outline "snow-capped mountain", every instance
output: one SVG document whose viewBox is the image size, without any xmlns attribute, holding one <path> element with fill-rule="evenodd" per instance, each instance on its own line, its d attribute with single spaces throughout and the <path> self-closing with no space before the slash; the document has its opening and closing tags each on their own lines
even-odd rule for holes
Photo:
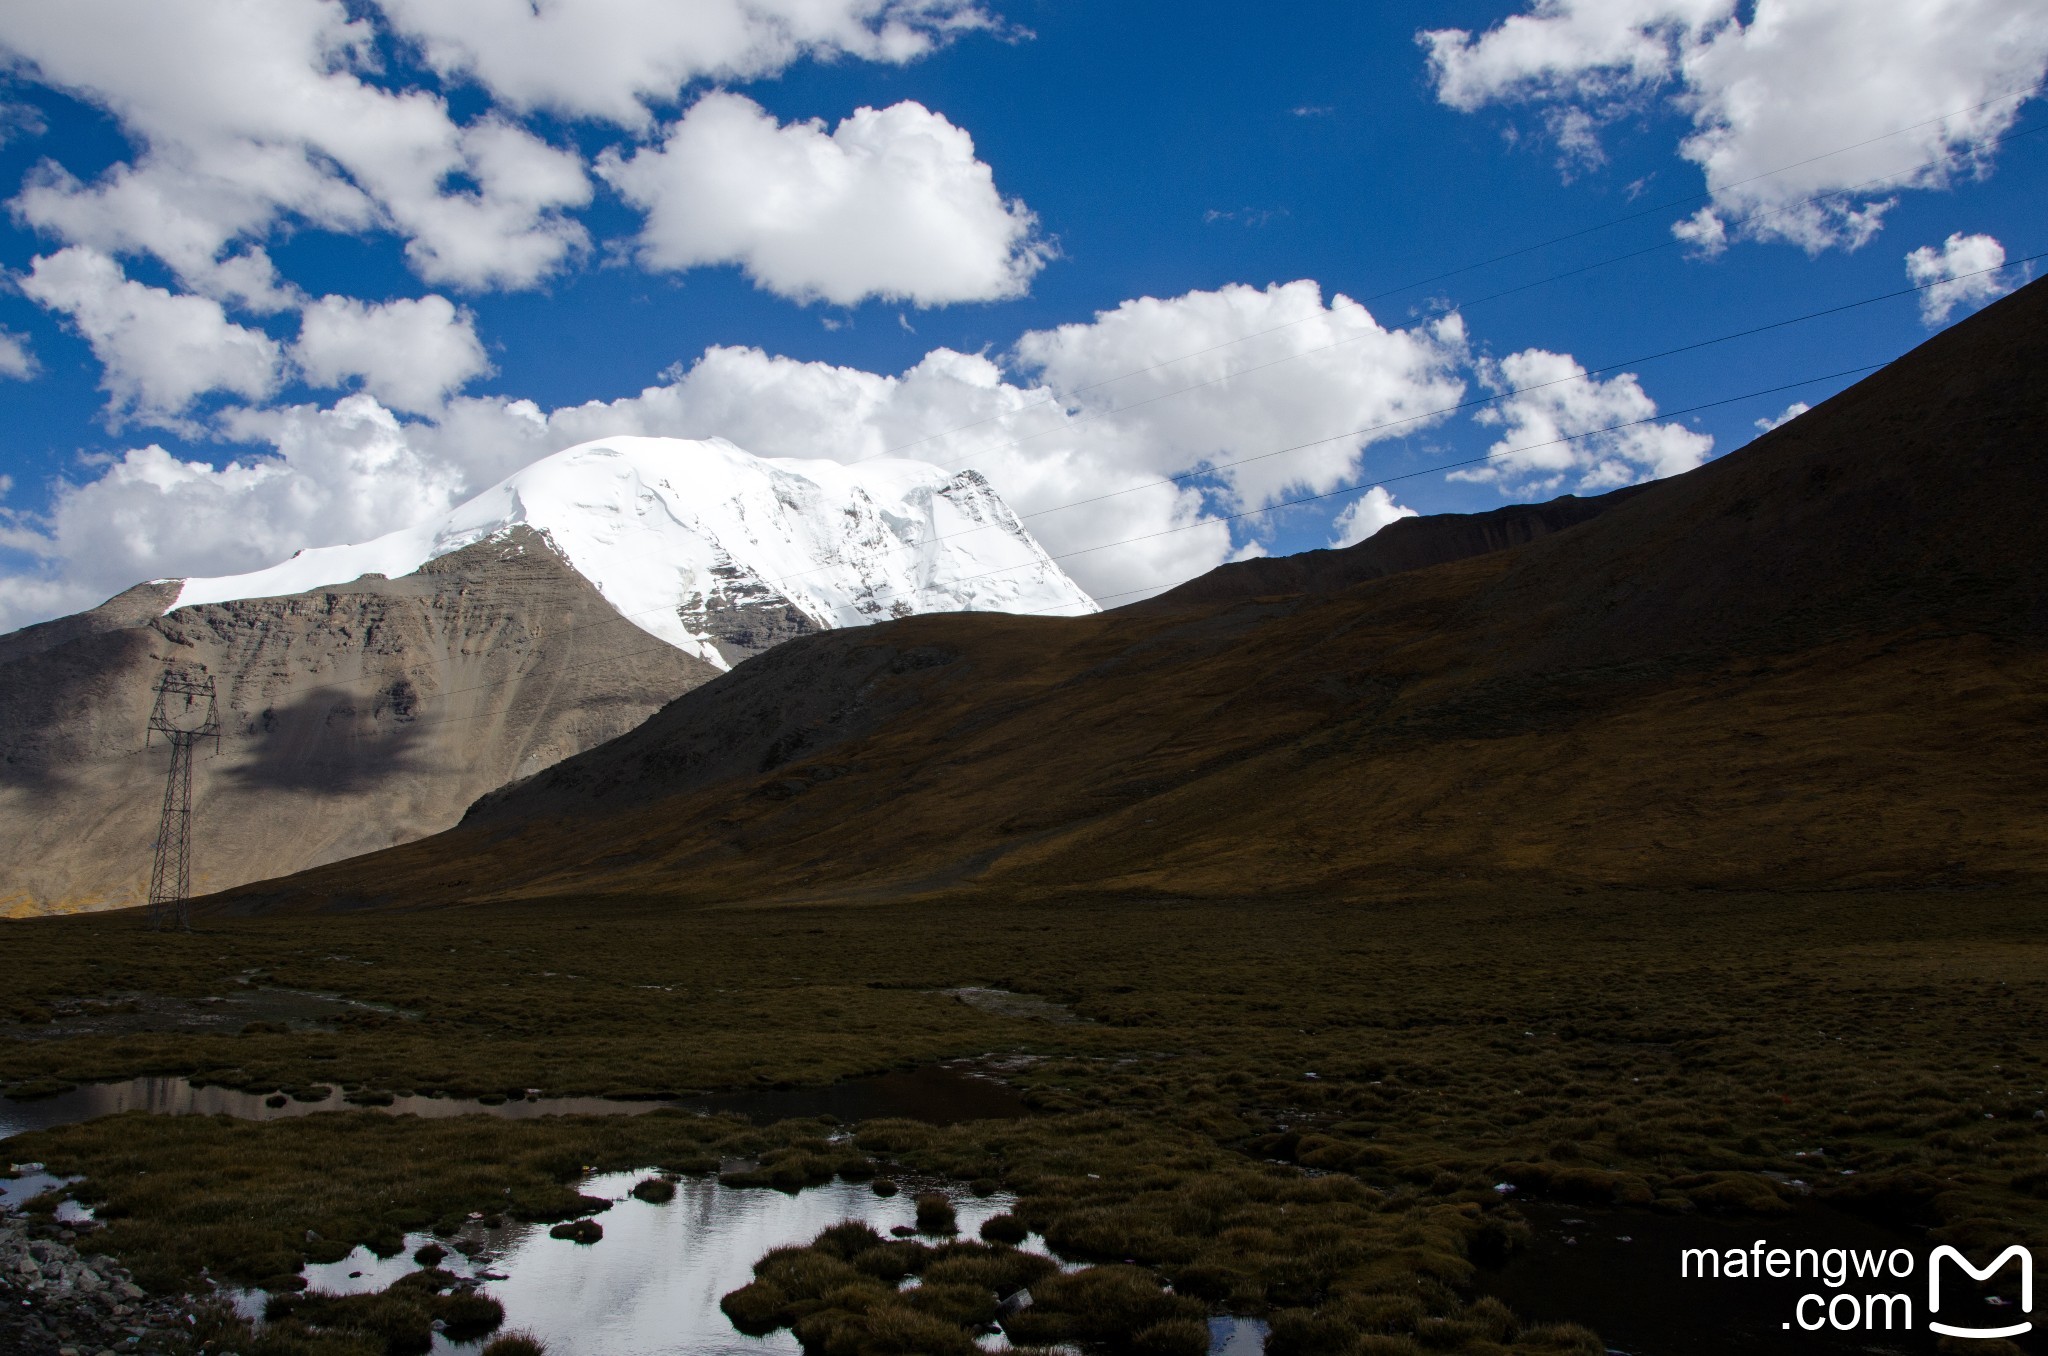
<svg viewBox="0 0 2048 1356">
<path fill-rule="evenodd" d="M 144 894 L 163 790 L 163 755 L 143 745 L 155 684 L 167 668 L 216 680 L 224 739 L 195 765 L 194 883 L 203 891 L 283 874 L 450 828 L 477 797 L 629 731 L 677 697 L 791 636 L 915 613 L 970 609 L 1071 616 L 1097 610 L 979 476 L 896 459 L 857 464 L 755 458 L 728 443 L 633 437 L 593 442 L 546 457 L 444 515 L 366 543 L 307 549 L 282 564 L 243 575 L 142 583 L 93 610 L 0 637 L 0 867 L 0 915 L 135 904 Z"/>
<path fill-rule="evenodd" d="M 894 458 L 857 463 L 755 457 L 724 440 L 620 437 L 588 442 L 541 459 L 437 519 L 358 544 L 306 549 L 280 565 L 243 575 L 184 580 L 172 608 L 290 595 L 375 575 L 406 577 L 428 562 L 524 526 L 540 533 L 626 620 L 720 669 L 793 634 L 921 613 L 970 610 L 1076 616 L 1098 610 L 1091 598 L 1059 569 L 980 474 Z"/>
</svg>

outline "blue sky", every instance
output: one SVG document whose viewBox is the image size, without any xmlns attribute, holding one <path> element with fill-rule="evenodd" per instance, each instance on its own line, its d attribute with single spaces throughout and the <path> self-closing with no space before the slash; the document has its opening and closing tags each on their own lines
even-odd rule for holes
<svg viewBox="0 0 2048 1356">
<path fill-rule="evenodd" d="M 381 0 L 377 3 L 90 0 L 0 16 L 6 79 L 0 342 L 0 628 L 76 609 L 148 576 L 235 572 L 428 517 L 552 449 L 613 432 L 724 436 L 759 454 L 855 459 L 889 451 L 983 469 L 1088 589 L 1115 603 L 1248 551 L 1288 552 L 1353 539 L 1402 511 L 1469 511 L 1670 473 L 1743 445 L 1763 420 L 1846 385 L 1844 377 L 1673 416 L 1691 407 L 1888 360 L 2028 275 L 2045 240 L 2048 23 L 2029 0 L 1647 0 L 1274 7 L 886 0 L 560 0 Z M 1583 381 L 1574 373 L 1919 283 L 1925 292 Z M 1383 490 L 1225 522 L 1217 517 L 1389 476 Z M 1576 433 L 1577 440 L 1449 479 L 1445 464 Z M 1444 406 L 1533 387 L 1451 415 Z M 1584 232 L 1481 268 L 1491 256 Z"/>
</svg>

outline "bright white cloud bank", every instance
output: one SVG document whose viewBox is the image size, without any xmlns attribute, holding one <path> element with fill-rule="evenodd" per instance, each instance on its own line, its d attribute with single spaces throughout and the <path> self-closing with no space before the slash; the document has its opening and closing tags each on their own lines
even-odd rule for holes
<svg viewBox="0 0 2048 1356">
<path fill-rule="evenodd" d="M 937 349 L 899 376 L 778 357 L 750 348 L 713 347 L 689 368 L 631 398 L 544 411 L 529 401 L 452 397 L 431 421 L 404 421 L 366 394 L 323 406 L 246 410 L 224 417 L 225 434 L 269 450 L 224 469 L 180 462 L 154 445 L 131 451 L 59 493 L 47 518 L 13 520 L 0 541 L 40 557 L 42 573 L 0 582 L 0 627 L 87 605 L 142 578 L 233 573 L 272 564 L 301 547 L 362 540 L 435 513 L 547 453 L 598 437 L 629 433 L 727 437 L 754 453 L 854 460 L 889 452 L 982 471 L 1087 590 L 1114 601 L 1197 574 L 1232 555 L 1231 529 L 1215 515 L 1350 484 L 1369 445 L 1434 425 L 1465 393 L 1465 334 L 1455 317 L 1407 330 L 1386 329 L 1358 304 L 1302 282 L 1133 301 L 1084 323 L 1025 335 L 1008 370 L 989 357 Z M 1337 529 L 1347 543 L 1406 513 L 1382 489 L 1351 507 Z"/>
<path fill-rule="evenodd" d="M 703 77 L 739 79 L 773 74 L 805 55 L 842 56 L 899 64 L 921 57 L 955 32 L 996 26 L 980 8 L 963 0 L 578 0 L 377 0 L 397 29 L 422 44 L 429 62 L 445 75 L 475 79 L 512 108 L 538 108 L 640 128 L 650 120 L 647 105 L 672 102 L 683 85 Z"/>
<path fill-rule="evenodd" d="M 1382 486 L 1376 486 L 1353 500 L 1336 516 L 1331 543 L 1332 547 L 1347 547 L 1366 540 L 1391 523 L 1405 517 L 1419 516 L 1416 510 L 1397 504 L 1390 493 Z"/>
<path fill-rule="evenodd" d="M 1926 287 L 1920 298 L 1921 317 L 1930 326 L 1944 325 L 1959 306 L 1974 309 L 2010 292 L 2014 286 L 2004 278 L 2005 250 L 1999 241 L 1986 234 L 1965 235 L 1959 232 L 1950 235 L 1941 247 L 1923 246 L 1905 256 L 1907 277 L 1915 286 Z"/>
<path fill-rule="evenodd" d="M 772 74 L 804 55 L 909 62 L 961 30 L 996 26 L 976 5 L 957 0 L 385 0 L 373 9 L 330 0 L 72 0 L 64 5 L 0 5 L 0 52 L 29 76 L 109 111 L 137 150 L 89 183 L 54 162 L 40 165 L 10 205 L 20 221 L 65 243 L 162 260 L 188 291 L 267 314 L 301 302 L 277 275 L 264 243 L 280 232 L 305 226 L 351 234 L 396 233 L 415 272 L 430 284 L 470 290 L 532 288 L 586 254 L 592 242 L 575 214 L 594 198 L 582 153 L 544 138 L 519 120 L 539 108 L 642 132 L 698 78 Z M 780 129 L 745 100 L 714 94 L 668 130 L 661 148 L 606 161 L 622 191 L 650 212 L 644 252 L 665 267 L 739 263 L 771 290 L 847 302 L 878 294 L 931 304 L 1017 295 L 1046 257 L 1028 209 L 1000 198 L 967 133 L 915 104 L 855 112 L 830 135 L 808 123 Z M 443 76 L 481 86 L 491 106 L 465 119 L 435 90 L 391 84 L 380 53 L 391 41 L 412 41 Z M 877 222 L 890 203 L 906 206 L 890 233 Z"/>
<path fill-rule="evenodd" d="M 914 101 L 856 111 L 829 133 L 820 121 L 780 125 L 756 104 L 738 95 L 717 93 L 698 101 L 657 146 L 600 161 L 599 172 L 647 217 L 638 252 L 650 269 L 681 270 L 711 264 L 738 264 L 762 287 L 785 297 L 850 305 L 874 296 L 929 305 L 1007 298 L 1022 294 L 1050 251 L 1035 235 L 1035 218 L 1021 203 L 1002 199 L 989 166 L 976 159 L 970 135 Z"/>
<path fill-rule="evenodd" d="M 336 387 L 358 379 L 363 389 L 394 409 L 416 413 L 436 412 L 447 394 L 492 370 L 471 318 L 442 296 L 432 295 L 416 300 L 402 299 L 382 304 L 367 304 L 340 296 L 327 296 L 305 308 L 300 336 L 291 354 L 304 377 L 315 386 Z"/>
<path fill-rule="evenodd" d="M 27 223 L 79 243 L 155 253 L 192 288 L 223 293 L 250 288 L 262 296 L 265 261 L 243 265 L 244 277 L 221 278 L 232 243 L 262 236 L 286 216 L 341 231 L 392 230 L 404 237 L 410 262 L 427 280 L 471 287 L 531 285 L 585 244 L 584 231 L 563 213 L 588 201 L 591 191 L 578 157 L 491 115 L 458 126 L 443 99 L 420 90 L 387 91 L 361 77 L 377 68 L 376 31 L 367 19 L 352 20 L 339 0 L 81 0 L 76 4 L 0 6 L 0 44 L 22 58 L 36 77 L 111 111 L 144 151 L 88 185 L 51 166 L 15 201 Z"/>
<path fill-rule="evenodd" d="M 280 381 L 280 347 L 268 335 L 230 322 L 219 302 L 207 297 L 176 294 L 127 279 L 118 263 L 94 249 L 74 246 L 36 259 L 19 285 L 26 295 L 63 316 L 86 339 L 104 368 L 104 387 L 110 392 L 115 412 L 162 418 L 178 415 L 202 394 L 221 389 L 255 400 L 269 395 Z"/>
<path fill-rule="evenodd" d="M 1492 483 L 1516 497 L 1539 497 L 1569 491 L 1599 492 L 1692 469 L 1709 458 L 1714 439 L 1672 423 L 1651 423 L 1658 409 L 1633 374 L 1587 379 L 1584 368 L 1569 356 L 1531 348 L 1482 366 L 1482 376 L 1494 390 L 1512 393 L 1477 416 L 1479 422 L 1503 427 L 1503 436 L 1487 450 L 1488 462 L 1450 473 L 1453 479 Z"/>
<path fill-rule="evenodd" d="M 1811 251 L 1862 244 L 1876 231 L 1897 190 L 1938 187 L 1985 168 L 2025 97 L 2039 90 L 2048 67 L 2048 31 L 2038 0 L 1756 0 L 1747 24 L 1739 0 L 1534 0 L 1529 9 L 1478 35 L 1456 28 L 1422 33 L 1441 101 L 1467 112 L 1492 104 L 1528 104 L 1541 110 L 1569 160 L 1597 160 L 1600 125 L 1665 91 L 1693 125 L 1680 153 L 1703 168 L 1712 204 L 1676 228 L 1683 238 L 1711 253 L 1733 236 L 1792 241 Z"/>
<path fill-rule="evenodd" d="M 1804 401 L 1794 401 L 1776 416 L 1760 418 L 1753 422 L 1759 433 L 1769 432 L 1788 423 L 1807 412 L 1811 407 Z"/>
</svg>

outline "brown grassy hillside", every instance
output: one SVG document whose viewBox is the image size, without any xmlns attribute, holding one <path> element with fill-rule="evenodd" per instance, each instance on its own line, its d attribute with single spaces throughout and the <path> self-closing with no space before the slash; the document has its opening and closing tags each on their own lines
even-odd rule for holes
<svg viewBox="0 0 2048 1356">
<path fill-rule="evenodd" d="M 1411 891 L 1473 878 L 1652 887 L 1837 887 L 2038 879 L 2048 868 L 2048 458 L 2048 289 L 2036 284 L 1988 309 L 1803 417 L 1707 467 L 1644 489 L 1589 520 L 1510 549 L 1325 591 L 1193 590 L 1092 619 L 932 616 L 798 640 L 675 702 L 635 731 L 486 799 L 455 832 L 228 895 L 223 903 L 426 902 L 609 892 L 706 899 L 995 892 L 1027 897 L 1084 888 L 1191 895 Z"/>
</svg>

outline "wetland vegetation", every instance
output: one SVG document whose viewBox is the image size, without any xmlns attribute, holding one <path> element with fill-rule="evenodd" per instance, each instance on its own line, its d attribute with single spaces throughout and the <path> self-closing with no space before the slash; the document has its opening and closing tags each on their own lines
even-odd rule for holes
<svg viewBox="0 0 2048 1356">
<path fill-rule="evenodd" d="M 740 1306 L 748 1324 L 790 1326 L 817 1352 L 953 1350 L 1027 1268 L 1011 1248 L 1027 1230 L 1087 1270 L 1039 1286 L 1017 1342 L 1080 1341 L 1116 1351 L 1194 1351 L 1205 1313 L 1265 1316 L 1274 1354 L 1600 1349 L 1583 1326 L 1529 1326 L 1475 1287 L 1475 1266 L 1510 1254 L 1527 1235 L 1515 1202 L 1535 1197 L 1683 1214 L 1774 1215 L 1808 1194 L 1966 1248 L 2048 1239 L 2048 1067 L 2036 1036 L 2048 1007 L 2048 908 L 2018 889 L 1815 894 L 1526 893 L 1475 887 L 1463 893 L 1325 902 L 1140 900 L 726 908 L 605 900 L 378 915 L 206 920 L 193 936 L 152 936 L 119 915 L 7 925 L 17 1024 L 0 1043 L 0 1078 L 26 1092 L 96 1078 L 173 1073 L 261 1092 L 333 1085 L 361 1092 L 644 1095 L 813 1083 L 970 1056 L 1018 1087 L 1035 1115 L 937 1126 L 906 1120 L 749 1122 L 669 1111 L 626 1117 L 412 1119 L 356 1109 L 270 1122 L 133 1114 L 16 1137 L 7 1156 L 84 1178 L 70 1189 L 104 1221 L 83 1245 L 112 1253 L 155 1290 L 214 1278 L 287 1288 L 298 1267 L 488 1214 L 552 1223 L 591 1217 L 573 1185 L 591 1172 L 659 1169 L 775 1191 L 831 1180 L 950 1180 L 1016 1196 L 1007 1224 L 950 1242 L 936 1201 L 922 1242 L 876 1244 L 935 1289 L 912 1305 L 844 1238 L 770 1260 Z M 36 1013 L 133 996 L 217 997 L 250 980 L 346 996 L 414 1015 L 234 1034 L 180 1030 L 30 1039 Z M 368 1318 L 290 1301 L 258 1351 L 381 1351 Z M 948 994 L 966 986 L 1028 994 L 1081 1021 L 1005 1014 Z M 385 1308 L 427 1313 L 432 1296 L 400 1295 Z"/>
</svg>

